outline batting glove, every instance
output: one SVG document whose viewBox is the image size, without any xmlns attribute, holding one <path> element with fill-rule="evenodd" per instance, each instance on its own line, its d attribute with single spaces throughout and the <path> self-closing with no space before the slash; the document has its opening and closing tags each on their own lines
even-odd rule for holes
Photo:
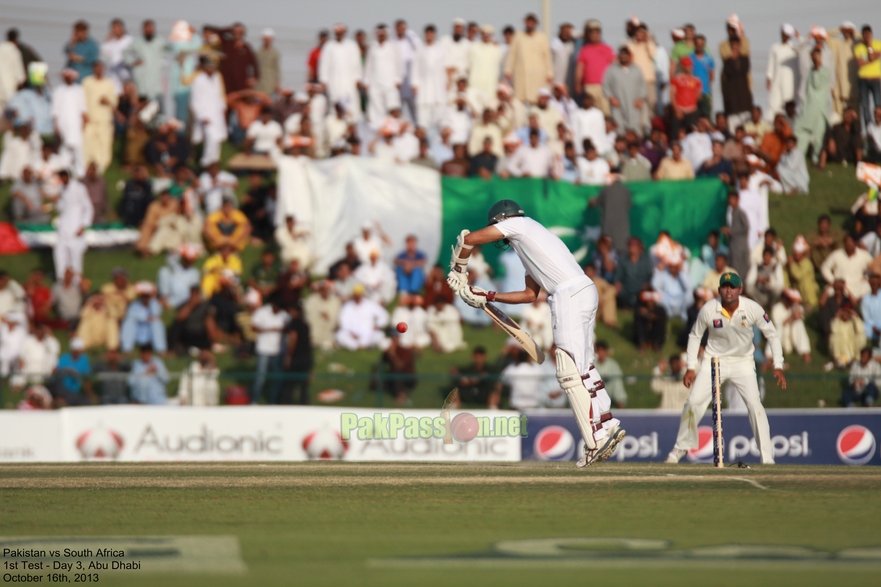
<svg viewBox="0 0 881 587">
<path fill-rule="evenodd" d="M 450 270 L 447 276 L 447 282 L 452 291 L 457 294 L 468 286 L 468 271 L 457 266 Z"/>
<path fill-rule="evenodd" d="M 477 308 L 484 308 L 486 303 L 494 300 L 497 292 L 492 291 L 488 291 L 482 288 L 471 286 L 469 286 L 462 289 L 459 293 L 460 297 L 470 306 Z"/>
</svg>

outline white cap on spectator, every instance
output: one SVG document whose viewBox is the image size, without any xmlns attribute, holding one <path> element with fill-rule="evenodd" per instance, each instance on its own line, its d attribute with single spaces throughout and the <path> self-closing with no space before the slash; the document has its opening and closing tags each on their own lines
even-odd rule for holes
<svg viewBox="0 0 881 587">
<path fill-rule="evenodd" d="M 783 33 L 790 37 L 796 36 L 795 35 L 795 29 L 793 25 L 787 23 L 782 25 L 781 30 Z"/>
<path fill-rule="evenodd" d="M 249 288 L 244 297 L 244 301 L 247 306 L 252 307 L 259 307 L 262 303 L 262 297 L 259 291 L 253 288 Z"/>
<path fill-rule="evenodd" d="M 680 28 L 676 28 L 671 31 L 671 35 L 675 38 L 679 39 L 683 39 L 685 38 L 685 34 L 684 30 Z"/>
<path fill-rule="evenodd" d="M 85 344 L 83 340 L 79 337 L 75 337 L 70 340 L 69 346 L 71 351 L 85 351 Z"/>
<path fill-rule="evenodd" d="M 459 25 L 464 26 L 466 25 L 466 20 L 460 17 L 456 17 L 453 21 L 454 26 L 455 25 Z"/>
<path fill-rule="evenodd" d="M 845 21 L 840 25 L 839 29 L 846 29 L 855 31 L 856 27 L 854 23 L 850 21 Z"/>
<path fill-rule="evenodd" d="M 746 146 L 755 146 L 755 140 L 752 136 L 748 136 L 743 139 L 742 144 Z"/>
<path fill-rule="evenodd" d="M 551 93 L 549 89 L 545 87 L 543 87 L 538 90 L 538 96 L 541 97 L 550 97 Z"/>
<path fill-rule="evenodd" d="M 147 281 L 140 281 L 135 284 L 135 291 L 137 295 L 152 295 L 155 290 L 155 286 L 151 282 Z"/>
<path fill-rule="evenodd" d="M 271 28 L 264 28 L 261 35 L 264 38 L 274 38 L 275 36 L 275 31 Z"/>
<path fill-rule="evenodd" d="M 307 93 L 302 91 L 299 91 L 294 94 L 294 98 L 295 102 L 301 103 L 305 103 L 309 102 L 309 97 Z"/>
<path fill-rule="evenodd" d="M 362 222 L 361 229 L 364 230 L 371 230 L 374 228 L 373 223 L 369 220 L 365 220 Z"/>
</svg>

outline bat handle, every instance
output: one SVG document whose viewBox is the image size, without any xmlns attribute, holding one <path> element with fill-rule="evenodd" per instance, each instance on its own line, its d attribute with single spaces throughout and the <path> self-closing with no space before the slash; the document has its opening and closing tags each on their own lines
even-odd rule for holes
<svg viewBox="0 0 881 587">
<path fill-rule="evenodd" d="M 440 415 L 444 418 L 446 425 L 446 431 L 443 442 L 446 446 L 447 445 L 453 444 L 453 440 L 451 432 L 451 423 L 450 414 L 449 410 L 443 410 Z"/>
</svg>

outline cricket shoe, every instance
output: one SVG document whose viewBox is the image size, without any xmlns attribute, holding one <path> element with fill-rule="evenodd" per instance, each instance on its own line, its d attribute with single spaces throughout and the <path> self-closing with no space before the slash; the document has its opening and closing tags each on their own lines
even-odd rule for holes
<svg viewBox="0 0 881 587">
<path fill-rule="evenodd" d="M 598 454 L 595 462 L 600 462 L 605 460 L 612 456 L 617 446 L 626 435 L 626 431 L 615 424 L 612 428 L 607 431 L 607 435 L 603 443 L 598 449 Z"/>
<path fill-rule="evenodd" d="M 584 448 L 584 455 L 576 464 L 576 468 L 585 468 L 598 461 L 596 459 L 599 453 L 599 449 L 590 450 L 585 443 Z"/>
<path fill-rule="evenodd" d="M 668 455 L 663 463 L 670 464 L 677 464 L 686 453 L 686 450 L 678 449 L 674 448 Z"/>
</svg>

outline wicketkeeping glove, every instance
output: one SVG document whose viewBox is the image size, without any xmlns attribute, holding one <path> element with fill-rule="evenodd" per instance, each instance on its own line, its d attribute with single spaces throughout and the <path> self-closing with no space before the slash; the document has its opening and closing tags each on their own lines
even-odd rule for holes
<svg viewBox="0 0 881 587">
<path fill-rule="evenodd" d="M 486 303 L 494 300 L 497 292 L 492 291 L 488 291 L 482 288 L 471 286 L 467 286 L 460 290 L 459 295 L 468 305 L 477 308 L 481 308 L 485 307 Z"/>
</svg>

